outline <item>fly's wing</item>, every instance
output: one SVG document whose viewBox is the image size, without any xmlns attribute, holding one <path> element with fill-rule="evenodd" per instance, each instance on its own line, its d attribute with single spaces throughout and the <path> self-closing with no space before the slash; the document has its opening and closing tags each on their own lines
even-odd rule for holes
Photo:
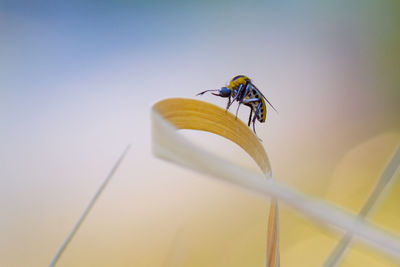
<svg viewBox="0 0 400 267">
<path fill-rule="evenodd" d="M 258 92 L 259 92 L 269 105 L 277 112 L 278 112 L 274 107 L 269 101 L 263 94 L 260 90 L 258 90 L 257 88 L 252 82 L 251 84 L 256 90 L 257 89 Z"/>
</svg>

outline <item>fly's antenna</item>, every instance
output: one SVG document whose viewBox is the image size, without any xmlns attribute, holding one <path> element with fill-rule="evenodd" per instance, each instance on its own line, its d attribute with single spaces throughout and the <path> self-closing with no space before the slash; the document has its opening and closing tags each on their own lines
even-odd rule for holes
<svg viewBox="0 0 400 267">
<path fill-rule="evenodd" d="M 278 113 L 278 112 L 275 108 L 263 94 L 260 90 L 258 90 L 252 82 L 250 82 L 259 92 L 266 101 L 273 109 L 274 111 Z"/>
<path fill-rule="evenodd" d="M 269 101 L 268 99 L 267 99 L 263 96 L 266 101 L 274 110 L 274 111 L 278 113 L 278 112 L 274 107 Z"/>
<path fill-rule="evenodd" d="M 201 95 L 202 95 L 207 92 L 215 91 L 219 91 L 219 89 L 214 89 L 210 90 L 207 90 L 197 94 L 196 96 Z"/>
</svg>

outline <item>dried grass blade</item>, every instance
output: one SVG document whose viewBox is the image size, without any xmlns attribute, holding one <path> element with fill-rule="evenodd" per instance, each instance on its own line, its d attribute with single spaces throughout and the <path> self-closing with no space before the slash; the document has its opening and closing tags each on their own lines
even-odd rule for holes
<svg viewBox="0 0 400 267">
<path fill-rule="evenodd" d="M 244 149 L 253 159 L 261 169 L 267 179 L 272 179 L 272 171 L 268 157 L 263 147 L 256 136 L 244 123 L 237 119 L 230 113 L 214 105 L 201 101 L 186 99 L 176 98 L 158 102 L 153 106 L 153 110 L 160 114 L 178 129 L 190 129 L 206 131 L 217 134 L 232 141 Z M 269 216 L 269 221 L 267 231 L 267 241 L 266 262 L 267 266 L 279 266 L 279 229 L 278 205 L 275 199 L 271 205 Z M 201 166 L 203 163 L 196 162 Z M 158 133 L 153 131 L 153 135 Z"/>
<path fill-rule="evenodd" d="M 153 152 L 156 156 L 183 166 L 220 179 L 240 187 L 268 199 L 272 197 L 284 202 L 302 214 L 322 224 L 350 233 L 364 243 L 400 261 L 400 239 L 366 222 L 360 222 L 357 217 L 341 209 L 323 201 L 305 195 L 287 186 L 250 171 L 223 159 L 194 145 L 176 132 L 183 125 L 187 125 L 187 129 L 207 130 L 207 128 L 203 129 L 196 124 L 215 124 L 218 131 L 214 132 L 223 136 L 230 135 L 234 138 L 238 138 L 242 130 L 239 125 L 234 124 L 235 128 L 228 125 L 220 126 L 222 119 L 220 115 L 225 111 L 217 107 L 213 105 L 212 109 L 218 109 L 222 110 L 215 113 L 216 117 L 205 114 L 204 105 L 208 103 L 186 99 L 168 99 L 154 104 L 152 112 L 152 140 Z M 199 120 L 198 116 L 204 116 L 207 121 Z M 256 162 L 262 162 L 262 158 L 255 158 Z M 188 118 L 181 119 L 187 114 Z M 239 143 L 244 140 L 238 139 Z M 252 140 L 248 140 L 251 145 Z"/>
</svg>

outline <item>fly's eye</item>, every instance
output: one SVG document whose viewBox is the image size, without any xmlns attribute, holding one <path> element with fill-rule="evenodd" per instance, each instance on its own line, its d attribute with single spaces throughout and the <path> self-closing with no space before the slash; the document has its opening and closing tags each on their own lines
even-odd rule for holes
<svg viewBox="0 0 400 267">
<path fill-rule="evenodd" d="M 225 97 L 229 97 L 231 94 L 231 90 L 230 90 L 226 87 L 222 87 L 219 92 L 220 94 L 220 96 Z"/>
</svg>

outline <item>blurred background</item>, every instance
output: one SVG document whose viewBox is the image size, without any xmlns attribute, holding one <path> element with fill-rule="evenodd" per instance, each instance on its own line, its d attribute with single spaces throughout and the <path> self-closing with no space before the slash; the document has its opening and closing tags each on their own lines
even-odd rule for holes
<svg viewBox="0 0 400 267">
<path fill-rule="evenodd" d="M 126 146 L 132 143 L 132 149 L 90 215 L 59 261 L 60 266 L 263 266 L 265 255 L 267 207 L 266 201 L 239 189 L 155 158 L 151 153 L 150 136 L 150 108 L 156 101 L 169 97 L 196 98 L 225 107 L 227 100 L 209 95 L 195 97 L 199 91 L 223 87 L 234 75 L 247 74 L 280 112 L 268 112 L 266 123 L 255 125 L 270 158 L 276 179 L 302 192 L 325 200 L 357 215 L 400 141 L 400 1 L 168 1 L 15 1 L 1 0 L 0 5 L 0 211 L 0 266 L 42 266 L 48 264 L 86 205 Z M 343 234 L 330 230 L 309 220 L 283 204 L 281 210 L 281 266 L 321 266 Z M 400 236 L 400 184 L 398 173 L 368 220 L 396 236 Z M 218 154 L 251 169 L 256 168 L 247 155 L 231 143 L 213 135 L 183 131 L 184 136 Z M 399 263 L 354 241 L 343 259 L 342 266 L 394 266 Z M 239 117 L 247 122 L 248 110 L 242 107 Z"/>
</svg>

